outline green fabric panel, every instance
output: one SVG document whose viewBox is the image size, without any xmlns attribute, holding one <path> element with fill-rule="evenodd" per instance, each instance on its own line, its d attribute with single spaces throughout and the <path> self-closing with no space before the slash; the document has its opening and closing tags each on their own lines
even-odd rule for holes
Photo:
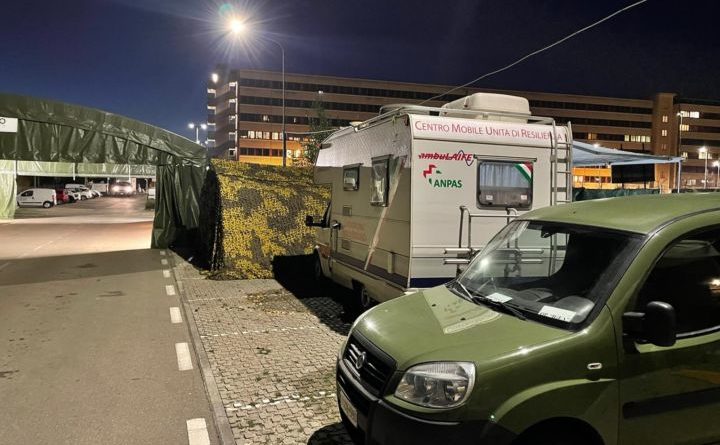
<svg viewBox="0 0 720 445">
<path fill-rule="evenodd" d="M 17 161 L 17 174 L 25 176 L 73 176 L 73 163 L 50 162 L 38 161 Z"/>
<path fill-rule="evenodd" d="M 10 219 L 14 217 L 16 205 L 16 197 L 17 191 L 15 178 L 12 173 L 0 173 L 0 219 Z"/>
<path fill-rule="evenodd" d="M 157 174 L 155 214 L 151 244 L 153 248 L 163 248 L 175 245 L 195 246 L 197 240 L 197 233 L 199 226 L 199 200 L 206 174 L 206 168 L 199 168 L 194 166 L 169 164 L 158 167 Z"/>
<path fill-rule="evenodd" d="M 206 150 L 189 139 L 136 120 L 86 107 L 16 95 L 0 94 L 0 116 L 19 118 L 18 133 L 0 133 L 0 158 L 31 160 L 134 164 L 156 164 L 158 155 L 155 151 L 163 152 L 203 167 L 207 164 Z"/>
</svg>

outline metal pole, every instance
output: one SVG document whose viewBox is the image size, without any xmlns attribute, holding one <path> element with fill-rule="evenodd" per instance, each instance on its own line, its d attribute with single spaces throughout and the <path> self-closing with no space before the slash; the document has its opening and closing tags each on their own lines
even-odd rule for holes
<svg viewBox="0 0 720 445">
<path fill-rule="evenodd" d="M 705 151 L 705 158 L 704 177 L 704 187 L 702 188 L 706 189 L 707 187 L 707 162 L 709 154 L 709 152 L 707 151 Z"/>
<path fill-rule="evenodd" d="M 716 188 L 718 188 L 718 182 L 720 179 L 720 161 L 718 161 L 717 169 L 716 184 Z"/>
<path fill-rule="evenodd" d="M 199 126 L 195 126 L 196 138 L 196 144 L 199 144 Z"/>
<path fill-rule="evenodd" d="M 283 46 L 278 43 L 281 49 L 282 59 L 282 139 L 282 147 L 283 167 L 287 166 L 286 165 L 287 159 L 287 148 L 286 144 L 287 140 L 286 131 L 286 117 L 285 115 L 286 111 L 285 98 L 286 94 L 285 83 L 285 52 Z"/>
</svg>

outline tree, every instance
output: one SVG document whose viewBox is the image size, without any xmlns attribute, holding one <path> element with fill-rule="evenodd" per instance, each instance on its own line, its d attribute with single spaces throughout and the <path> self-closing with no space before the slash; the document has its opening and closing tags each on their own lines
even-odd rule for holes
<svg viewBox="0 0 720 445">
<path fill-rule="evenodd" d="M 321 148 L 321 144 L 331 133 L 335 128 L 331 124 L 325 113 L 325 109 L 321 101 L 315 101 L 313 104 L 313 110 L 315 111 L 316 117 L 309 119 L 309 123 L 310 133 L 303 144 L 303 155 L 307 161 L 314 164 Z"/>
</svg>

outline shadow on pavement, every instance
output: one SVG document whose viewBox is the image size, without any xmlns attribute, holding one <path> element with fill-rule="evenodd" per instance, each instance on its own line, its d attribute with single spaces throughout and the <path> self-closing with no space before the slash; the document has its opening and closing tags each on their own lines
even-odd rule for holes
<svg viewBox="0 0 720 445">
<path fill-rule="evenodd" d="M 336 445 L 340 444 L 345 445 L 352 445 L 352 442 L 345 428 L 341 422 L 339 422 L 334 424 L 328 425 L 314 432 L 307 442 L 308 445 Z"/>
<path fill-rule="evenodd" d="M 301 302 L 325 324 L 337 332 L 346 335 L 355 317 L 348 316 L 348 311 L 344 309 L 344 305 L 351 296 L 351 291 L 340 286 L 328 280 L 318 281 L 314 279 L 313 268 L 314 255 L 297 255 L 295 256 L 275 256 L 272 263 L 274 279 Z M 337 304 L 331 309 L 318 298 L 330 298 Z"/>
<path fill-rule="evenodd" d="M 40 257 L 9 260 L 10 266 L 0 271 L 0 286 L 31 284 L 46 282 L 79 279 L 98 278 L 102 277 L 136 273 L 162 269 L 157 251 L 149 249 L 139 249 L 99 253 Z"/>
</svg>

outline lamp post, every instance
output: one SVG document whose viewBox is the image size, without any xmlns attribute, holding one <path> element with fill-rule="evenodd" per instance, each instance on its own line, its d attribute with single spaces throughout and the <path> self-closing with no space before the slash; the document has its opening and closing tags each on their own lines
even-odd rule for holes
<svg viewBox="0 0 720 445">
<path fill-rule="evenodd" d="M 706 189 L 707 187 L 707 168 L 708 152 L 706 147 L 704 146 L 703 146 L 698 149 L 699 153 L 703 154 L 705 160 L 704 175 L 704 181 L 703 188 Z"/>
<path fill-rule="evenodd" d="M 716 183 L 716 190 L 719 186 L 720 174 L 720 161 L 714 161 L 712 165 L 717 168 Z"/>
<path fill-rule="evenodd" d="M 263 36 L 264 39 L 278 46 L 281 52 L 282 74 L 282 164 L 285 168 L 287 161 L 287 146 L 286 123 L 286 93 L 285 70 L 285 48 L 280 42 L 266 36 Z M 232 19 L 229 23 L 229 29 L 232 34 L 237 35 L 244 33 L 247 29 L 246 23 L 238 19 Z"/>
<path fill-rule="evenodd" d="M 194 122 L 190 122 L 188 125 L 189 130 L 190 129 L 195 129 L 195 142 L 200 145 L 199 135 L 199 131 L 200 129 L 205 130 L 207 130 L 207 125 L 203 123 L 204 124 L 195 124 Z"/>
</svg>

